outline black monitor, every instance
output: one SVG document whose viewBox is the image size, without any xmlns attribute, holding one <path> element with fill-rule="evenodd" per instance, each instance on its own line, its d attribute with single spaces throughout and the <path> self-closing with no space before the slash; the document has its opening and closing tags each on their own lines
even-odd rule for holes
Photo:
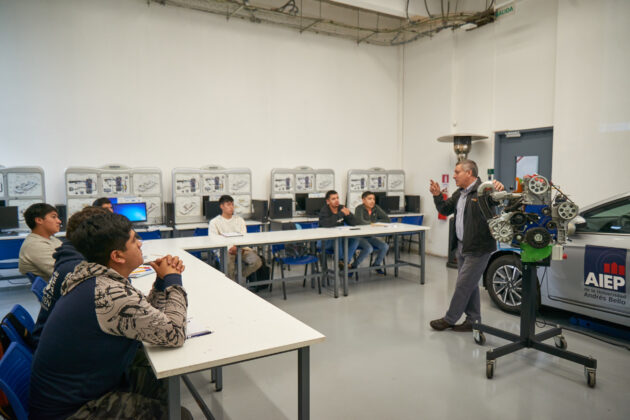
<svg viewBox="0 0 630 420">
<path fill-rule="evenodd" d="M 211 220 L 222 213 L 220 206 L 218 201 L 205 201 L 204 203 L 204 207 L 203 211 L 204 215 L 206 218 L 206 220 Z"/>
<path fill-rule="evenodd" d="M 5 207 L 6 205 L 6 201 L 4 200 L 0 200 L 0 207 Z"/>
<path fill-rule="evenodd" d="M 388 213 L 395 212 L 400 210 L 400 196 L 386 196 L 384 200 L 384 205 L 381 205 L 384 211 Z"/>
<path fill-rule="evenodd" d="M 272 199 L 270 207 L 270 218 L 275 219 L 292 218 L 292 210 L 293 200 L 289 198 L 287 199 Z"/>
<path fill-rule="evenodd" d="M 307 201 L 309 195 L 306 193 L 298 193 L 300 194 L 295 194 L 295 210 L 301 212 L 307 211 L 306 210 L 306 199 Z"/>
<path fill-rule="evenodd" d="M 17 206 L 9 206 L 7 207 L 0 207 L 0 230 L 5 229 L 15 229 L 19 227 L 19 223 L 18 208 Z"/>
<path fill-rule="evenodd" d="M 112 208 L 114 213 L 123 215 L 127 217 L 132 223 L 141 222 L 147 222 L 147 211 L 145 202 L 134 202 L 132 203 L 113 203 Z"/>
<path fill-rule="evenodd" d="M 326 205 L 326 201 L 324 197 L 320 197 L 316 198 L 306 198 L 306 216 L 318 216 L 322 208 Z"/>
<path fill-rule="evenodd" d="M 377 204 L 384 209 L 385 203 L 386 193 L 384 192 L 374 192 L 375 200 L 376 204 Z"/>
<path fill-rule="evenodd" d="M 267 200 L 252 200 L 253 208 L 253 212 L 252 219 L 263 223 L 267 222 L 268 218 L 269 208 L 269 204 Z"/>
</svg>

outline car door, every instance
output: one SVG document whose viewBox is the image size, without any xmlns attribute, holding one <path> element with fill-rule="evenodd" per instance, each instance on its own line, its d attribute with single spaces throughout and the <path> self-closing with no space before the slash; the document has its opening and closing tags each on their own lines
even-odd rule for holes
<svg viewBox="0 0 630 420">
<path fill-rule="evenodd" d="M 630 326 L 630 300 L 627 295 L 630 289 L 627 284 L 628 276 L 626 270 L 630 262 L 630 193 L 584 210 L 581 215 L 587 222 L 576 227 L 576 232 L 565 246 L 566 261 L 553 261 L 543 278 L 545 294 L 541 296 L 543 304 L 606 320 L 624 325 Z"/>
</svg>

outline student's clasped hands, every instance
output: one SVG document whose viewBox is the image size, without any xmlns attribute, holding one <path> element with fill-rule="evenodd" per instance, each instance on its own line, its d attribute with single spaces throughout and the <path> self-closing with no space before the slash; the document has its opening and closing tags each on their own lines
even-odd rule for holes
<svg viewBox="0 0 630 420">
<path fill-rule="evenodd" d="M 159 278 L 163 278 L 169 274 L 180 274 L 184 271 L 185 267 L 182 260 L 181 260 L 176 256 L 169 255 L 164 256 L 159 258 L 149 263 L 156 272 Z"/>
</svg>

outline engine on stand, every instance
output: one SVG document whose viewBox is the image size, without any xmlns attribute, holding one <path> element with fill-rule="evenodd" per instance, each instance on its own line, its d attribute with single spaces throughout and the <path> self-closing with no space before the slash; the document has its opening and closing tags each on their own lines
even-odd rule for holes
<svg viewBox="0 0 630 420">
<path fill-rule="evenodd" d="M 539 175 L 528 175 L 523 177 L 517 192 L 499 191 L 495 190 L 491 181 L 482 183 L 478 189 L 478 198 L 481 209 L 488 222 L 490 232 L 495 240 L 521 248 L 521 258 L 523 262 L 534 262 L 543 260 L 551 255 L 553 260 L 561 260 L 563 256 L 563 245 L 567 240 L 567 228 L 569 221 L 578 215 L 579 209 L 577 205 L 566 196 L 563 192 L 544 177 Z M 502 210 L 498 216 L 493 210 L 495 206 Z"/>
</svg>

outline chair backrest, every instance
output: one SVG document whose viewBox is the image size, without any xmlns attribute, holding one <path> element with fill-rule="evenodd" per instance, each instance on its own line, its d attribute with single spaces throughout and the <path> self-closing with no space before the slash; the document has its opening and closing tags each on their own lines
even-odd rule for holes
<svg viewBox="0 0 630 420">
<path fill-rule="evenodd" d="M 137 232 L 140 237 L 141 237 L 143 241 L 146 240 L 150 240 L 161 239 L 161 232 L 158 230 L 152 230 L 154 231 L 138 232 Z"/>
<path fill-rule="evenodd" d="M 4 239 L 0 241 L 0 260 L 11 259 L 15 259 L 19 258 L 19 252 L 23 242 L 25 238 L 18 238 L 14 239 Z"/>
<path fill-rule="evenodd" d="M 246 228 L 248 233 L 256 233 L 261 232 L 261 225 L 247 225 Z"/>
<path fill-rule="evenodd" d="M 31 290 L 36 296 L 40 302 L 42 301 L 44 290 L 47 285 L 47 284 L 41 277 L 37 276 L 36 277 L 32 284 L 31 289 Z"/>
<path fill-rule="evenodd" d="M 14 413 L 19 420 L 28 419 L 28 400 L 30 383 L 32 356 L 29 350 L 17 342 L 12 342 L 7 351 L 0 361 L 0 388 L 5 394 Z"/>
<path fill-rule="evenodd" d="M 14 314 L 15 316 L 30 333 L 32 333 L 35 324 L 33 319 L 25 308 L 19 304 L 15 304 L 10 312 Z"/>
<path fill-rule="evenodd" d="M 196 228 L 194 232 L 193 236 L 208 236 L 208 228 Z"/>
<path fill-rule="evenodd" d="M 423 216 L 404 216 L 401 221 L 402 223 L 414 225 L 418 225 L 418 226 L 422 225 L 423 220 Z"/>
<path fill-rule="evenodd" d="M 302 222 L 295 224 L 298 225 L 303 229 L 308 229 L 317 228 L 318 226 L 318 222 Z"/>
</svg>

